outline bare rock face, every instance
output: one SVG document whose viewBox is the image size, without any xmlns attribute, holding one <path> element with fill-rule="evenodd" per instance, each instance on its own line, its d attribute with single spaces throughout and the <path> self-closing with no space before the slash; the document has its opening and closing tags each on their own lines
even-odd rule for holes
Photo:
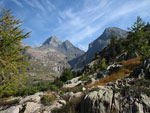
<svg viewBox="0 0 150 113">
<path fill-rule="evenodd" d="M 21 99 L 20 104 L 22 104 L 26 102 L 31 101 L 39 103 L 41 98 L 44 94 L 43 92 L 39 92 L 33 95 L 27 96 L 25 98 Z"/>
<path fill-rule="evenodd" d="M 143 64 L 142 64 L 133 71 L 128 78 L 120 79 L 119 79 L 115 82 L 108 83 L 104 86 L 101 86 L 100 85 L 99 90 L 93 91 L 88 93 L 81 102 L 81 104 L 80 113 L 150 113 L 150 89 L 149 85 L 150 81 L 150 59 L 146 59 L 148 60 L 145 60 Z"/>
<path fill-rule="evenodd" d="M 85 97 L 81 105 L 81 113 L 109 113 L 111 109 L 113 97 L 113 91 L 111 89 L 107 88 L 102 87 L 104 88 L 102 89 L 101 90 L 92 92 L 85 96 Z"/>
<path fill-rule="evenodd" d="M 145 94 L 140 94 L 140 96 L 138 97 L 133 97 L 129 95 L 123 95 L 119 92 L 115 92 L 113 91 L 111 86 L 101 86 L 99 91 L 95 91 L 91 92 L 85 96 L 81 103 L 80 107 L 80 113 L 149 113 L 150 111 L 150 97 Z"/>
</svg>

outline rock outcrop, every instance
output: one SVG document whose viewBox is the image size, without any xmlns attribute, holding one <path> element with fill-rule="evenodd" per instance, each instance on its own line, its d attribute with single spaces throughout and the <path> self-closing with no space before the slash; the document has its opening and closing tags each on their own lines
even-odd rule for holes
<svg viewBox="0 0 150 113">
<path fill-rule="evenodd" d="M 52 110 L 56 108 L 59 108 L 65 105 L 66 103 L 66 101 L 59 97 L 61 96 L 57 95 L 55 96 L 57 96 L 56 100 L 49 105 L 46 105 L 41 102 L 41 98 L 46 95 L 48 95 L 43 93 L 44 92 L 40 92 L 38 93 L 37 93 L 33 95 L 28 96 L 23 98 L 22 97 L 20 102 L 15 104 L 16 105 L 7 106 L 9 105 L 0 106 L 1 110 L 0 108 L 0 113 L 42 113 L 40 112 L 45 113 L 51 113 Z M 17 98 L 16 96 L 15 99 Z M 18 98 L 20 98 L 19 96 Z"/>
<path fill-rule="evenodd" d="M 82 100 L 80 106 L 80 113 L 150 113 L 150 89 L 149 85 L 150 81 L 150 59 L 148 59 L 146 60 L 130 74 L 130 76 L 123 79 L 119 79 L 114 82 L 107 83 L 105 86 L 95 86 L 89 89 L 89 90 L 86 95 Z M 110 69 L 112 68 L 109 68 L 114 66 L 111 66 L 107 68 Z M 92 89 L 96 89 L 97 90 L 92 90 Z"/>
<path fill-rule="evenodd" d="M 149 113 L 150 111 L 150 97 L 146 94 L 141 93 L 139 96 L 133 96 L 127 93 L 124 96 L 123 92 L 119 91 L 119 88 L 117 88 L 118 90 L 118 92 L 115 91 L 114 86 L 117 86 L 117 83 L 113 83 L 111 87 L 110 84 L 107 86 L 99 86 L 99 90 L 98 91 L 94 91 L 87 94 L 81 102 L 80 109 L 80 113 Z M 119 81 L 122 82 L 124 81 Z"/>
<path fill-rule="evenodd" d="M 130 77 L 139 78 L 141 78 L 150 79 L 150 59 L 146 59 L 148 60 L 145 60 L 143 64 L 142 64 L 137 68 L 134 70 L 133 71 L 130 75 Z"/>
</svg>

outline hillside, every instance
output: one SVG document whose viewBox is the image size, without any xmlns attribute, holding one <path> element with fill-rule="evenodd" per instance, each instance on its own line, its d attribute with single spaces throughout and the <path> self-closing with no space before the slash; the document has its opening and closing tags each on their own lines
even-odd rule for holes
<svg viewBox="0 0 150 113">
<path fill-rule="evenodd" d="M 107 44 L 108 46 L 111 36 L 113 35 L 117 36 L 119 38 L 123 38 L 127 37 L 127 32 L 119 28 L 113 27 L 108 27 L 110 28 L 106 28 L 101 36 L 100 36 L 95 40 L 89 44 L 89 47 L 86 53 L 85 53 L 81 56 L 74 59 L 70 61 L 69 62 L 73 69 L 83 68 L 84 61 L 87 64 L 91 62 L 97 52 L 101 51 L 104 47 L 106 47 Z"/>
</svg>

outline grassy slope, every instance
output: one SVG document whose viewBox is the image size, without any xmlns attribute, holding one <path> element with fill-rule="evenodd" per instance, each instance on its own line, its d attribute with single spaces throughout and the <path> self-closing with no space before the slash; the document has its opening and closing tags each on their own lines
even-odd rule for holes
<svg viewBox="0 0 150 113">
<path fill-rule="evenodd" d="M 125 77 L 129 76 L 130 72 L 141 63 L 140 58 L 141 57 L 137 57 L 137 58 L 126 60 L 120 61 L 122 62 L 116 62 L 119 64 L 120 63 L 124 66 L 122 67 L 116 72 L 111 73 L 109 76 L 99 79 L 98 81 L 93 84 L 90 84 L 85 87 L 89 87 L 88 88 L 93 86 L 104 85 L 109 82 L 113 82 L 117 80 L 117 79 L 121 79 Z"/>
</svg>

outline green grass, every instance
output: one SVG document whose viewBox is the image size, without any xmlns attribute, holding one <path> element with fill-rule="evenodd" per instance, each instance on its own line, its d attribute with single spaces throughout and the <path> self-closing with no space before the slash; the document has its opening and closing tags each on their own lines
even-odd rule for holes
<svg viewBox="0 0 150 113">
<path fill-rule="evenodd" d="M 53 103 L 51 102 L 54 102 L 56 99 L 56 95 L 55 94 L 52 94 L 48 95 L 44 95 L 41 99 L 41 103 L 45 105 L 49 105 Z"/>
<path fill-rule="evenodd" d="M 89 79 L 89 77 L 85 75 L 82 75 L 79 80 L 84 81 L 88 81 Z"/>
<path fill-rule="evenodd" d="M 29 85 L 25 86 L 25 84 L 23 87 L 17 88 L 14 90 L 10 88 L 5 89 L 1 92 L 0 93 L 0 98 L 2 98 L 12 96 L 25 96 L 34 94 L 41 91 L 45 91 L 49 90 L 54 91 L 59 91 L 57 86 L 55 85 L 50 84 L 52 83 L 46 82 L 39 82 L 41 83 L 32 84 L 31 83 L 29 87 Z"/>
<path fill-rule="evenodd" d="M 13 99 L 15 100 L 5 101 L 7 100 L 0 101 L 0 106 L 7 106 L 5 105 L 10 106 L 11 106 L 19 103 L 20 101 L 20 99 Z"/>
</svg>

